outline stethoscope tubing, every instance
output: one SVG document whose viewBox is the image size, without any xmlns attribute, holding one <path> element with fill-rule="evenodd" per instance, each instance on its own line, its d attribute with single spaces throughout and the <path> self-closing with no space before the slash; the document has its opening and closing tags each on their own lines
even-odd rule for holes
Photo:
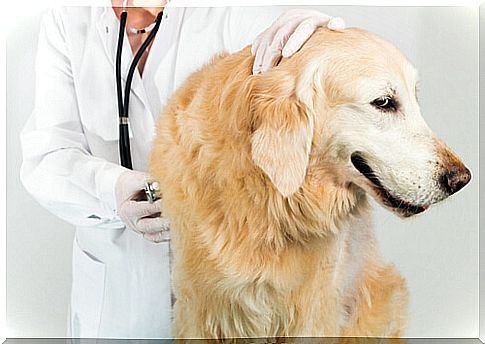
<svg viewBox="0 0 485 344">
<path fill-rule="evenodd" d="M 163 10 L 158 13 L 154 27 L 140 47 L 134 57 L 128 72 L 124 90 L 124 102 L 123 99 L 123 93 L 121 73 L 121 60 L 124 36 L 126 27 L 127 15 L 126 9 L 124 7 L 120 17 L 120 29 L 119 31 L 115 66 L 116 70 L 116 79 L 119 121 L 119 142 L 120 164 L 128 169 L 132 169 L 132 163 L 129 136 L 129 122 L 128 118 L 129 112 L 129 102 L 133 77 L 138 63 L 145 51 L 154 38 L 160 26 L 163 16 Z"/>
</svg>

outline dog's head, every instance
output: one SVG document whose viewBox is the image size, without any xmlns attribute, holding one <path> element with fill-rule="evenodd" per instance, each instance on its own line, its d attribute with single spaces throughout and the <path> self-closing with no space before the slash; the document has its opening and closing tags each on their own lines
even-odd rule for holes
<svg viewBox="0 0 485 344">
<path fill-rule="evenodd" d="M 381 204 L 402 216 L 410 216 L 424 211 L 431 205 L 458 191 L 471 180 L 470 172 L 453 152 L 434 135 L 422 118 L 416 95 L 417 72 L 396 47 L 376 35 L 357 29 L 348 29 L 343 32 L 334 32 L 323 29 L 315 33 L 300 51 L 289 59 L 283 59 L 279 66 L 270 71 L 254 77 L 252 81 L 251 108 L 253 115 L 251 143 L 253 162 L 260 167 L 283 196 L 288 197 L 299 190 L 309 176 L 318 180 L 318 174 L 332 175 L 332 182 L 345 188 L 357 186 L 369 193 Z"/>
</svg>

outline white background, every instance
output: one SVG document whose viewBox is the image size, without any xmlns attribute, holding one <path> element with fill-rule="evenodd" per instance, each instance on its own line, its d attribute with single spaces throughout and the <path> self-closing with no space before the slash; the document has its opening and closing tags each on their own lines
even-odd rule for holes
<svg viewBox="0 0 485 344">
<path fill-rule="evenodd" d="M 447 201 L 415 219 L 404 221 L 377 207 L 375 214 L 376 227 L 382 252 L 387 259 L 393 262 L 407 279 L 411 297 L 410 322 L 406 335 L 413 337 L 478 337 L 478 8 L 447 8 L 367 7 L 341 6 L 337 7 L 318 7 L 322 12 L 343 17 L 349 26 L 359 26 L 380 34 L 398 46 L 417 67 L 421 75 L 421 89 L 420 96 L 423 114 L 432 129 L 461 156 L 474 175 L 471 184 Z M 7 337 L 61 337 L 65 335 L 66 315 L 69 292 L 71 248 L 74 229 L 38 206 L 22 188 L 18 177 L 21 158 L 18 135 L 33 106 L 34 56 L 41 9 L 17 12 L 10 18 L 7 39 L 7 294 Z"/>
</svg>

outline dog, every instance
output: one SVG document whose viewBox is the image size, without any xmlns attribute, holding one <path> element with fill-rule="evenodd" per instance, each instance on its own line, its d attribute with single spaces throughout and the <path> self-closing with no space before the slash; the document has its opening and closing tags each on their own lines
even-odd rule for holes
<svg viewBox="0 0 485 344">
<path fill-rule="evenodd" d="M 433 134 L 421 116 L 415 91 L 417 72 L 396 47 L 375 34 L 354 27 L 337 32 L 323 28 L 316 31 L 299 52 L 265 73 L 252 76 L 251 69 L 254 59 L 248 47 L 234 54 L 222 53 L 189 77 L 170 100 L 160 117 L 149 161 L 149 173 L 159 182 L 163 198 L 162 213 L 170 219 L 173 256 L 173 287 L 175 295 L 173 335 L 178 338 L 272 337 L 286 336 L 355 336 L 400 337 L 406 327 L 408 294 L 405 281 L 391 264 L 384 262 L 379 254 L 372 225 L 368 195 L 400 217 L 413 216 L 460 190 L 471 180 L 471 173 L 451 150 Z"/>
</svg>

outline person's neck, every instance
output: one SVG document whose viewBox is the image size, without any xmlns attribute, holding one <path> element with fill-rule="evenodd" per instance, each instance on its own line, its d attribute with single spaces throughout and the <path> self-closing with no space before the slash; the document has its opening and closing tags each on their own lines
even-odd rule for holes
<svg viewBox="0 0 485 344">
<path fill-rule="evenodd" d="M 140 29 L 148 26 L 155 21 L 157 13 L 163 10 L 163 4 L 165 4 L 165 1 L 160 1 L 160 7 L 132 7 L 132 1 L 128 1 L 127 14 L 128 12 L 127 21 L 127 26 L 135 28 Z M 122 11 L 122 0 L 111 0 L 112 6 L 115 13 L 118 18 L 119 18 Z"/>
</svg>

